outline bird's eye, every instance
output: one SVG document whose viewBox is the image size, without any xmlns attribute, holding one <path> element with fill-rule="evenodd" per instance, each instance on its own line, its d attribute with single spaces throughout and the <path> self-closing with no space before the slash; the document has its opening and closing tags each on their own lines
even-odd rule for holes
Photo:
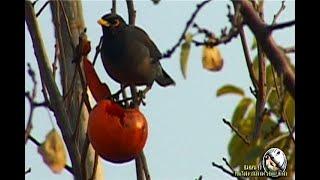
<svg viewBox="0 0 320 180">
<path fill-rule="evenodd" d="M 119 19 L 115 19 L 113 26 L 116 27 L 118 27 L 120 24 L 120 20 Z"/>
</svg>

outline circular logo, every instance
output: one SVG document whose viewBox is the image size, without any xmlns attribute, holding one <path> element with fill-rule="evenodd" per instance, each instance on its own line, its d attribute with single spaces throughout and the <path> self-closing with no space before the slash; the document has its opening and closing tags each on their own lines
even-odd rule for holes
<svg viewBox="0 0 320 180">
<path fill-rule="evenodd" d="M 267 176 L 276 177 L 280 176 L 285 170 L 287 166 L 287 160 L 286 156 L 283 151 L 277 148 L 271 148 L 264 154 L 263 159 L 263 168 L 264 170 L 267 174 Z"/>
</svg>

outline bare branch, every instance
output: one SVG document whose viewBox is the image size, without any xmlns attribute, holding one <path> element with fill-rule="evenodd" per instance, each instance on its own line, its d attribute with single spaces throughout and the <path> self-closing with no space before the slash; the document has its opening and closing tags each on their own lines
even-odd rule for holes
<svg viewBox="0 0 320 180">
<path fill-rule="evenodd" d="M 32 142 L 39 147 L 40 145 L 41 147 L 41 143 L 29 134 L 28 139 L 30 139 L 31 143 Z M 72 174 L 73 174 L 73 170 L 71 166 L 70 168 L 70 166 L 66 164 L 64 168 L 69 172 Z"/>
<path fill-rule="evenodd" d="M 49 3 L 49 1 L 46 1 L 46 2 L 40 9 L 36 14 L 36 16 L 37 18 Z"/>
<path fill-rule="evenodd" d="M 284 0 L 281 2 L 281 6 L 277 13 L 275 14 L 273 19 L 272 24 L 275 24 L 276 22 L 276 21 L 280 15 L 286 7 L 285 5 L 285 1 Z"/>
<path fill-rule="evenodd" d="M 94 180 L 96 175 L 97 168 L 98 162 L 98 157 L 99 157 L 96 151 L 95 154 L 95 155 L 93 168 L 92 175 L 90 179 L 90 180 Z"/>
<path fill-rule="evenodd" d="M 295 25 L 295 20 L 292 20 L 287 22 L 276 24 L 275 24 L 267 26 L 267 31 L 271 32 L 272 31 L 281 29 L 289 27 Z"/>
<path fill-rule="evenodd" d="M 112 0 L 112 7 L 111 12 L 112 14 L 116 14 L 116 0 Z"/>
<path fill-rule="evenodd" d="M 39 29 L 34 10 L 31 2 L 26 0 L 25 5 L 25 18 L 31 37 L 33 44 L 34 50 L 40 71 L 40 75 L 45 77 L 42 77 L 46 86 L 51 99 L 50 98 L 50 103 L 54 111 L 57 121 L 58 125 L 62 131 L 63 138 L 67 147 L 73 167 L 74 174 L 76 179 L 81 179 L 80 171 L 80 154 L 77 148 L 76 142 L 72 142 L 71 139 L 72 134 L 70 125 L 70 121 L 67 115 L 66 109 L 63 103 L 61 95 L 52 75 L 52 71 L 50 69 L 50 64 L 45 50 L 44 45 Z"/>
<path fill-rule="evenodd" d="M 242 26 L 240 27 L 239 28 L 239 29 L 242 45 L 245 57 L 246 63 L 249 73 L 249 75 L 255 90 L 257 90 L 257 86 L 258 82 L 257 77 L 255 75 L 253 70 L 253 66 L 249 51 L 248 45 L 246 41 L 246 37 Z"/>
<path fill-rule="evenodd" d="M 227 125 L 241 138 L 245 144 L 250 145 L 250 142 L 247 138 L 247 137 L 240 133 L 238 129 L 231 124 L 230 122 L 223 118 L 223 122 Z"/>
<path fill-rule="evenodd" d="M 257 47 L 258 53 L 259 73 L 258 90 L 256 108 L 255 123 L 255 127 L 254 132 L 252 137 L 253 139 L 251 140 L 255 140 L 258 138 L 263 121 L 265 107 L 266 99 L 266 85 L 265 87 L 266 81 L 266 68 L 264 54 L 262 51 L 261 45 L 258 43 L 257 42 L 258 49 Z"/>
<path fill-rule="evenodd" d="M 234 176 L 236 175 L 232 172 L 226 169 L 221 165 L 219 165 L 214 162 L 212 162 L 212 166 L 213 166 L 221 170 L 227 174 L 228 174 L 233 177 L 237 177 L 238 176 Z"/>
<path fill-rule="evenodd" d="M 211 1 L 212 0 L 206 0 L 202 2 L 198 4 L 197 3 L 197 7 L 196 9 L 191 16 L 191 17 L 187 22 L 185 27 L 178 41 L 172 48 L 168 50 L 162 55 L 162 59 L 166 58 L 170 58 L 172 54 L 173 54 L 177 47 L 179 47 L 181 43 L 185 37 L 185 35 L 187 31 L 193 22 L 196 16 L 201 9 L 205 5 Z"/>
<path fill-rule="evenodd" d="M 243 15 L 244 20 L 248 25 L 254 34 L 258 42 L 261 46 L 264 52 L 276 70 L 279 75 L 283 74 L 284 79 L 284 83 L 286 87 L 290 93 L 293 98 L 295 97 L 295 75 L 287 61 L 285 54 L 278 47 L 268 30 L 267 25 L 263 22 L 254 9 L 251 4 L 251 3 L 246 0 L 233 0 L 233 3 L 241 5 L 241 12 Z"/>
<path fill-rule="evenodd" d="M 93 61 L 93 65 L 95 65 L 96 61 L 97 58 L 99 53 L 100 53 L 103 40 L 103 36 L 101 36 L 99 42 L 99 43 L 96 47 L 96 51 Z"/>
</svg>

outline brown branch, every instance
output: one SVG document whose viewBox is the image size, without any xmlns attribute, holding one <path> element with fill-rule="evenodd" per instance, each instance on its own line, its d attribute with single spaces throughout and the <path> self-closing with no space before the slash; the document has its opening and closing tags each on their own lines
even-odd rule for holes
<svg viewBox="0 0 320 180">
<path fill-rule="evenodd" d="M 95 154 L 95 155 L 93 168 L 92 175 L 90 179 L 90 180 L 94 180 L 96 175 L 97 168 L 98 162 L 98 157 L 99 157 L 96 151 Z"/>
<path fill-rule="evenodd" d="M 144 152 L 142 151 L 139 156 L 140 156 L 143 166 L 143 169 L 145 174 L 146 180 L 151 180 L 151 178 L 148 168 L 146 158 Z"/>
<path fill-rule="evenodd" d="M 229 43 L 233 38 L 237 37 L 237 36 L 239 33 L 238 29 L 234 27 L 231 27 L 228 33 L 224 32 L 227 30 L 225 29 L 223 29 L 222 32 L 223 32 L 219 38 L 214 38 L 210 38 L 210 41 L 198 42 L 200 41 L 192 40 L 192 41 L 195 45 L 196 46 L 202 46 L 204 45 L 212 47 L 217 45 Z M 211 35 L 211 37 L 212 37 L 213 33 L 212 33 L 207 30 L 205 30 L 203 28 L 199 30 L 205 32 L 206 31 L 206 35 Z"/>
<path fill-rule="evenodd" d="M 272 31 L 281 29 L 289 27 L 295 25 L 295 20 L 292 20 L 287 22 L 276 24 L 275 24 L 267 26 L 267 31 L 271 32 Z"/>
<path fill-rule="evenodd" d="M 70 46 L 71 45 L 73 50 L 74 50 L 76 46 L 75 45 L 72 39 L 71 29 L 69 25 L 69 21 L 67 17 L 67 15 L 61 0 L 58 0 L 60 7 L 61 7 L 63 16 L 64 16 L 65 24 L 67 28 L 67 32 L 70 39 L 69 38 L 70 42 Z"/>
<path fill-rule="evenodd" d="M 275 24 L 276 22 L 276 21 L 280 15 L 282 11 L 286 8 L 285 3 L 285 1 L 284 0 L 281 2 L 281 6 L 277 13 L 275 14 L 273 19 L 272 24 Z"/>
<path fill-rule="evenodd" d="M 293 135 L 293 131 L 290 126 L 288 121 L 287 118 L 285 111 L 282 111 L 282 115 L 281 115 L 283 120 L 284 120 L 285 123 L 288 129 L 290 137 L 294 144 L 295 144 L 295 139 Z"/>
<path fill-rule="evenodd" d="M 40 145 L 41 147 L 41 143 L 32 136 L 30 135 L 29 134 L 28 139 L 30 139 L 31 143 L 32 142 L 39 147 Z M 72 174 L 73 174 L 73 170 L 71 166 L 70 168 L 70 166 L 66 164 L 64 168 L 69 172 Z"/>
<path fill-rule="evenodd" d="M 46 1 L 46 2 L 40 9 L 36 14 L 36 16 L 37 18 L 49 3 L 49 1 Z"/>
<path fill-rule="evenodd" d="M 31 96 L 30 93 L 25 93 L 25 95 L 29 101 L 30 109 L 29 117 L 28 119 L 26 128 L 25 133 L 25 144 L 27 143 L 28 139 L 28 137 L 33 127 L 32 120 L 34 110 L 35 106 L 35 104 L 34 100 L 36 96 L 36 92 L 37 82 L 35 77 L 35 73 L 33 69 L 32 69 L 30 64 L 29 63 L 27 64 L 28 68 L 28 73 L 31 78 L 32 81 L 34 85 L 33 88 Z"/>
<path fill-rule="evenodd" d="M 55 47 L 54 62 L 52 64 L 53 76 L 54 80 L 55 78 L 57 67 L 58 58 L 59 48 L 56 46 L 58 46 L 57 42 L 54 47 Z"/>
<path fill-rule="evenodd" d="M 101 36 L 99 42 L 99 43 L 96 47 L 96 51 L 93 61 L 93 65 L 95 65 L 96 61 L 97 58 L 99 53 L 100 53 L 103 40 L 103 36 Z"/>
<path fill-rule="evenodd" d="M 231 124 L 230 122 L 223 118 L 223 122 L 231 128 L 240 138 L 241 139 L 242 139 L 245 144 L 250 145 L 250 142 L 247 138 L 247 137 L 240 133 L 238 129 Z"/>
<path fill-rule="evenodd" d="M 45 50 L 44 45 L 39 29 L 34 10 L 31 2 L 26 0 L 25 5 L 25 18 L 33 44 L 35 54 L 38 64 L 41 75 L 47 88 L 50 99 L 50 103 L 52 107 L 56 117 L 58 126 L 60 127 L 65 143 L 69 152 L 70 158 L 73 166 L 73 170 L 75 178 L 82 180 L 81 176 L 80 163 L 80 154 L 77 148 L 77 143 L 71 141 L 72 133 L 69 119 L 67 115 L 66 109 L 62 101 L 62 97 L 56 84 L 53 78 L 51 69 L 50 68 L 50 64 Z"/>
<path fill-rule="evenodd" d="M 112 7 L 111 12 L 112 14 L 116 14 L 116 0 L 112 0 Z"/>
<path fill-rule="evenodd" d="M 295 53 L 295 46 L 291 46 L 293 47 L 281 48 L 285 53 Z"/>
<path fill-rule="evenodd" d="M 196 16 L 201 9 L 206 4 L 210 2 L 212 0 L 206 0 L 198 4 L 197 5 L 196 9 L 191 16 L 191 17 L 187 22 L 185 27 L 177 43 L 170 49 L 166 51 L 167 52 L 163 54 L 161 58 L 163 59 L 166 58 L 170 58 L 171 56 L 175 51 L 177 47 L 179 47 L 185 37 L 185 35 L 187 31 L 193 22 Z"/>
<path fill-rule="evenodd" d="M 86 159 L 88 151 L 88 150 L 90 143 L 88 136 L 87 134 L 84 142 L 83 145 L 83 147 L 81 157 L 81 162 L 82 176 L 84 180 L 88 179 L 87 178 L 86 163 Z"/>
<path fill-rule="evenodd" d="M 252 6 L 251 3 L 246 0 L 233 0 L 233 3 L 241 5 L 241 12 L 243 15 L 244 20 L 247 24 L 256 37 L 257 41 L 261 46 L 263 51 L 266 55 L 276 70 L 279 75 L 283 74 L 284 78 L 284 83 L 286 87 L 290 93 L 293 98 L 295 98 L 295 75 L 287 61 L 285 54 L 280 50 L 270 34 L 267 29 L 267 25 L 263 22 Z"/>
<path fill-rule="evenodd" d="M 266 99 L 266 68 L 264 54 L 262 51 L 261 45 L 258 42 L 257 47 L 258 45 L 257 51 L 258 49 L 258 53 L 259 73 L 259 79 L 258 83 L 257 100 L 256 107 L 255 126 L 254 132 L 252 138 L 252 140 L 256 140 L 258 138 L 263 121 L 265 107 Z"/>
<path fill-rule="evenodd" d="M 129 22 L 129 24 L 134 26 L 135 25 L 136 11 L 135 12 L 134 7 L 133 0 L 126 0 L 128 12 Z"/>
<path fill-rule="evenodd" d="M 248 45 L 246 41 L 246 37 L 242 26 L 240 27 L 239 28 L 239 29 L 242 45 L 245 57 L 246 63 L 249 73 L 249 75 L 255 90 L 257 90 L 257 86 L 258 82 L 257 77 L 255 75 L 253 70 L 253 66 L 249 51 Z"/>
</svg>

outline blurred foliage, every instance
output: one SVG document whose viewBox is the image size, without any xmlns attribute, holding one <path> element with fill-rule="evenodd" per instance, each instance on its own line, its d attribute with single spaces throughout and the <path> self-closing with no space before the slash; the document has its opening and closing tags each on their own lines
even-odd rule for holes
<svg viewBox="0 0 320 180">
<path fill-rule="evenodd" d="M 285 89 L 283 84 L 282 77 L 277 76 L 271 64 L 267 64 L 266 71 L 267 102 L 266 104 L 267 110 L 263 118 L 262 128 L 258 139 L 248 145 L 236 134 L 234 133 L 229 142 L 228 151 L 230 158 L 230 165 L 234 168 L 239 168 L 239 170 L 243 170 L 243 165 L 259 165 L 261 162 L 264 154 L 269 148 L 274 147 L 281 149 L 286 155 L 288 161 L 288 165 L 286 171 L 288 172 L 288 176 L 279 178 L 291 179 L 295 171 L 295 147 L 286 125 L 286 120 L 291 128 L 295 125 L 295 101 Z M 217 89 L 217 95 L 219 96 L 229 94 L 238 94 L 242 96 L 242 98 L 236 106 L 233 113 L 231 123 L 235 127 L 246 137 L 250 137 L 254 130 L 255 116 L 255 105 L 256 99 L 245 96 L 244 92 L 241 88 L 229 84 Z M 258 59 L 256 55 L 253 61 L 253 70 L 257 78 L 258 76 Z M 256 44 L 253 40 L 252 50 L 256 48 Z M 293 69 L 294 71 L 294 65 L 290 64 L 290 60 L 288 57 L 288 61 Z"/>
</svg>

